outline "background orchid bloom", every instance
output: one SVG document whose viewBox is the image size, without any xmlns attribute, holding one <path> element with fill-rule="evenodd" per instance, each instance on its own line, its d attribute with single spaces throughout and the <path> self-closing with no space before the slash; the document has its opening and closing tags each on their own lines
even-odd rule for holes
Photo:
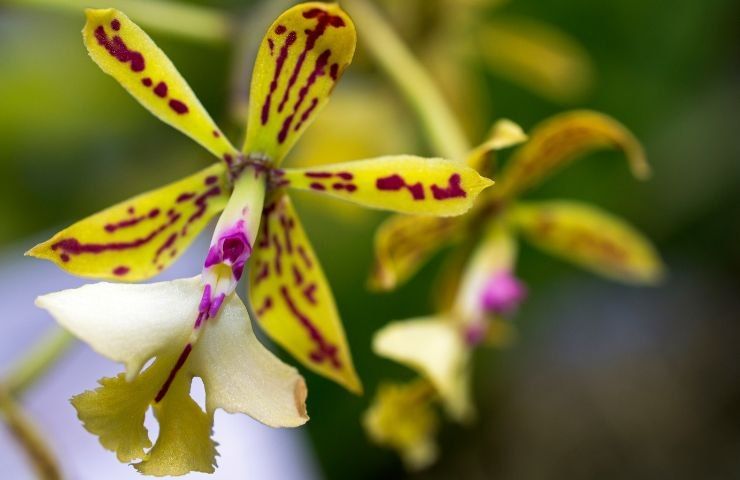
<svg viewBox="0 0 740 480">
<path fill-rule="evenodd" d="M 310 2 L 288 9 L 273 23 L 263 41 L 255 63 L 246 139 L 242 151 L 236 151 L 212 120 L 168 58 L 138 26 L 117 10 L 90 10 L 83 34 L 90 56 L 156 116 L 195 139 L 223 161 L 184 180 L 116 205 L 73 225 L 31 250 L 28 254 L 52 260 L 66 270 L 83 276 L 135 280 L 148 278 L 170 265 L 214 215 L 222 210 L 199 278 L 138 287 L 107 284 L 40 297 L 38 304 L 102 354 L 127 364 L 127 376 L 102 380 L 100 389 L 76 397 L 73 402 L 85 426 L 123 461 L 143 459 L 136 467 L 143 473 L 177 475 L 193 471 L 213 471 L 216 451 L 209 437 L 215 407 L 246 413 L 271 426 L 296 426 L 305 422 L 305 383 L 293 368 L 284 365 L 260 346 L 249 326 L 250 318 L 234 292 L 251 255 L 257 257 L 251 273 L 250 296 L 259 322 L 268 334 L 310 368 L 356 392 L 362 391 L 328 283 L 284 188 L 289 187 L 319 192 L 374 208 L 438 215 L 459 215 L 471 207 L 479 192 L 492 183 L 473 169 L 448 160 L 401 155 L 324 166 L 320 169 L 278 169 L 283 158 L 325 102 L 353 56 L 356 40 L 352 21 L 338 6 Z M 231 345 L 239 355 L 232 362 L 253 364 L 255 377 L 244 386 L 228 384 L 228 366 L 213 374 L 203 369 Z M 193 375 L 204 379 L 209 415 L 203 414 L 188 396 Z M 160 423 L 160 435 L 152 448 L 142 421 L 151 404 Z M 106 308 L 116 309 L 115 328 L 95 324 L 95 319 L 106 314 Z M 134 342 L 141 351 L 128 352 L 126 342 Z M 130 328 L 141 329 L 138 342 L 131 332 Z M 274 403 L 278 413 L 262 411 Z M 144 365 L 155 357 L 154 363 L 143 371 Z M 242 322 L 247 330 L 234 330 Z"/>
<path fill-rule="evenodd" d="M 624 151 L 636 176 L 643 179 L 649 172 L 641 146 L 625 128 L 610 118 L 594 112 L 576 111 L 556 116 L 534 129 L 528 140 L 516 125 L 508 121 L 497 122 L 488 141 L 471 152 L 466 161 L 480 170 L 488 170 L 487 152 L 523 142 L 500 174 L 496 191 L 479 202 L 468 216 L 458 219 L 392 218 L 381 228 L 376 238 L 376 265 L 371 284 L 384 289 L 392 289 L 412 275 L 431 254 L 444 245 L 465 240 L 459 253 L 443 272 L 436 297 L 440 313 L 433 317 L 393 322 L 375 333 L 373 348 L 377 354 L 410 367 L 421 375 L 437 395 L 425 395 L 423 404 L 439 399 L 452 419 L 465 423 L 472 418 L 475 410 L 470 399 L 471 353 L 480 345 L 505 345 L 513 334 L 502 319 L 513 314 L 527 295 L 526 287 L 514 275 L 517 252 L 516 235 L 522 235 L 537 247 L 611 279 L 639 285 L 653 285 L 663 277 L 662 262 L 649 241 L 623 221 L 592 206 L 571 201 L 518 202 L 517 197 L 572 160 L 594 149 L 609 147 Z M 382 440 L 394 436 L 397 424 L 365 423 L 370 438 L 399 451 L 406 458 L 410 446 Z M 367 415 L 372 418 L 373 412 L 401 408 L 402 402 L 390 402 L 381 391 Z M 429 437 L 418 435 L 414 446 L 428 450 Z M 405 462 L 412 467 L 425 467 L 434 461 L 435 455 L 428 455 L 422 463 Z M 430 408 L 416 403 L 413 408 Z"/>
</svg>

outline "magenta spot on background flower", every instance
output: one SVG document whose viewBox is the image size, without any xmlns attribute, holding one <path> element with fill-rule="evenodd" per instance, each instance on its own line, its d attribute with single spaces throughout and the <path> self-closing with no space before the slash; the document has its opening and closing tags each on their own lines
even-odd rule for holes
<svg viewBox="0 0 740 480">
<path fill-rule="evenodd" d="M 482 321 L 480 322 L 476 322 L 472 324 L 467 326 L 464 331 L 464 336 L 466 344 L 470 346 L 474 346 L 478 345 L 484 341 L 488 330 L 488 321 Z"/>
<path fill-rule="evenodd" d="M 113 19 L 111 22 L 111 28 L 116 31 L 120 30 L 121 25 L 119 20 L 117 19 Z"/>
<path fill-rule="evenodd" d="M 130 272 L 130 268 L 126 266 L 121 265 L 113 269 L 113 274 L 117 276 L 123 276 Z"/>
<path fill-rule="evenodd" d="M 485 311 L 496 314 L 505 314 L 510 313 L 515 310 L 524 299 L 527 293 L 525 285 L 510 272 L 510 271 L 506 270 L 492 275 L 486 283 L 481 294 L 481 306 Z"/>
</svg>

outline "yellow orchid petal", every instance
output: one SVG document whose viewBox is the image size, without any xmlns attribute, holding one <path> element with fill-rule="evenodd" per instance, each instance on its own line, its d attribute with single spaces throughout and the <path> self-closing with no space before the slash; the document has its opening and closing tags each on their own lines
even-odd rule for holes
<svg viewBox="0 0 740 480">
<path fill-rule="evenodd" d="M 113 9 L 86 9 L 87 22 L 83 30 L 83 40 L 91 57 L 103 71 L 113 77 L 135 98 L 159 119 L 188 135 L 216 156 L 229 163 L 238 153 L 211 118 L 186 82 L 169 59 L 146 33 L 120 11 Z"/>
<path fill-rule="evenodd" d="M 360 393 L 362 388 L 354 368 L 344 332 L 329 285 L 295 211 L 287 195 L 280 194 L 265 206 L 263 217 L 263 229 L 260 233 L 252 255 L 253 261 L 250 271 L 249 296 L 260 325 L 271 338 L 307 367 L 356 393 Z"/>
<path fill-rule="evenodd" d="M 85 277 L 134 281 L 143 280 L 154 276 L 173 263 L 185 250 L 214 215 L 223 210 L 230 193 L 227 183 L 225 166 L 216 164 L 189 177 L 125 201 L 82 220 L 56 234 L 51 239 L 32 248 L 27 254 L 39 258 L 51 260 L 67 272 Z"/>
<path fill-rule="evenodd" d="M 337 4 L 309 2 L 299 4 L 285 11 L 271 26 L 264 38 L 257 56 L 252 79 L 247 134 L 243 150 L 246 154 L 267 158 L 277 166 L 318 112 L 326 103 L 336 83 L 353 58 L 356 42 L 355 28 L 351 20 Z"/>
<path fill-rule="evenodd" d="M 560 102 L 571 102 L 582 96 L 592 83 L 594 74 L 590 58 L 585 50 L 575 39 L 549 25 L 529 19 L 512 17 L 495 19 L 488 22 L 482 27 L 478 36 L 477 52 L 491 70 L 547 98 Z"/>
<path fill-rule="evenodd" d="M 641 180 L 649 176 L 650 170 L 642 146 L 629 130 L 611 117 L 594 111 L 576 110 L 554 116 L 539 125 L 531 132 L 529 141 L 516 151 L 499 177 L 496 190 L 492 193 L 498 198 L 511 198 L 536 185 L 546 177 L 576 158 L 595 150 L 608 148 L 621 150 L 626 156 L 633 174 Z"/>
<path fill-rule="evenodd" d="M 397 450 L 409 470 L 420 470 L 432 464 L 438 456 L 438 449 L 434 439 L 439 427 L 439 418 L 431 403 L 434 396 L 433 389 L 426 380 L 421 379 L 408 384 L 381 384 L 373 402 L 363 416 L 363 426 L 370 438 L 377 444 Z"/>
<path fill-rule="evenodd" d="M 407 155 L 399 155 L 327 165 L 316 168 L 278 170 L 278 184 L 298 189 L 323 193 L 372 208 L 388 210 L 404 213 L 443 216 L 453 216 L 466 213 L 482 190 L 493 184 L 491 180 L 480 176 L 476 171 L 457 162 L 435 158 L 431 159 Z"/>
<path fill-rule="evenodd" d="M 654 284 L 660 281 L 664 273 L 664 269 L 658 253 L 648 240 L 632 227 L 622 220 L 593 206 L 570 201 L 548 201 L 516 204 L 509 215 L 514 226 L 519 229 L 530 242 L 548 252 L 573 262 L 589 270 L 612 279 L 629 283 L 642 284 Z"/>
<path fill-rule="evenodd" d="M 439 394 L 451 416 L 459 421 L 469 420 L 474 413 L 469 390 L 469 351 L 462 337 L 459 327 L 448 318 L 420 318 L 394 322 L 377 331 L 373 339 L 373 351 L 377 354 L 403 364 L 417 371 L 431 382 Z"/>
<path fill-rule="evenodd" d="M 464 269 L 453 309 L 454 315 L 465 324 L 475 323 L 483 313 L 482 308 L 483 293 L 488 281 L 499 272 L 509 272 L 513 271 L 517 253 L 517 246 L 514 238 L 505 226 L 497 222 L 489 226 L 480 244 L 477 246 Z"/>
<path fill-rule="evenodd" d="M 381 224 L 376 232 L 374 244 L 375 256 L 375 264 L 369 280 L 369 287 L 375 290 L 392 290 L 409 279 L 435 252 L 444 246 L 457 242 L 464 236 L 465 220 L 461 217 L 426 217 L 394 215 Z"/>
<path fill-rule="evenodd" d="M 202 411 L 198 404 L 190 397 L 189 393 L 192 379 L 185 375 L 179 375 L 175 379 L 163 400 L 154 405 L 154 413 L 160 426 L 158 440 L 141 462 L 133 465 L 139 472 L 146 475 L 161 476 L 176 476 L 194 472 L 214 473 L 217 453 L 215 443 L 211 438 L 213 417 Z"/>
<path fill-rule="evenodd" d="M 528 137 L 519 125 L 512 121 L 507 119 L 500 119 L 493 126 L 486 141 L 479 145 L 468 154 L 466 161 L 467 165 L 479 172 L 488 173 L 491 169 L 486 166 L 487 155 L 494 151 L 502 150 L 522 143 L 526 141 Z"/>
</svg>

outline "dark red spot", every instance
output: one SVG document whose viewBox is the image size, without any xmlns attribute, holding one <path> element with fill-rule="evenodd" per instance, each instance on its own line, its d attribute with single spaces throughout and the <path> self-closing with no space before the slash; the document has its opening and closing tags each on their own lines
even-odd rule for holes
<svg viewBox="0 0 740 480">
<path fill-rule="evenodd" d="M 223 158 L 227 165 L 231 166 L 233 162 L 233 156 L 230 154 L 227 153 L 223 155 Z"/>
<path fill-rule="evenodd" d="M 219 131 L 217 130 L 213 130 L 212 133 L 215 138 L 220 138 L 221 135 Z"/>
<path fill-rule="evenodd" d="M 294 227 L 294 223 L 293 219 L 281 214 L 280 217 L 280 222 L 283 229 L 285 245 L 286 250 L 288 254 L 292 254 L 293 250 L 291 237 L 290 230 Z"/>
<path fill-rule="evenodd" d="M 283 25 L 278 25 L 275 30 L 275 33 L 278 35 L 282 35 L 287 30 L 285 26 Z"/>
<path fill-rule="evenodd" d="M 379 178 L 376 181 L 376 188 L 380 190 L 391 191 L 397 191 L 406 188 L 411 193 L 414 200 L 425 200 L 425 195 L 423 185 L 419 182 L 412 184 L 407 184 L 403 177 L 397 174 L 394 174 L 387 177 Z"/>
<path fill-rule="evenodd" d="M 317 106 L 318 104 L 318 98 L 314 97 L 311 102 L 309 106 L 303 113 L 300 118 L 299 122 L 294 126 L 294 131 L 298 131 L 310 116 Z"/>
<path fill-rule="evenodd" d="M 302 292 L 305 298 L 312 304 L 316 304 L 315 293 L 317 286 L 317 285 L 313 283 L 309 285 L 302 291 Z"/>
<path fill-rule="evenodd" d="M 282 275 L 281 261 L 282 253 L 282 246 L 277 235 L 273 234 L 272 239 L 273 244 L 275 245 L 276 251 L 274 262 L 275 267 L 275 271 L 277 275 Z"/>
<path fill-rule="evenodd" d="M 297 306 L 294 302 L 285 286 L 281 286 L 281 294 L 291 313 L 307 331 L 312 341 L 316 344 L 317 350 L 311 353 L 311 359 L 319 364 L 328 359 L 334 368 L 341 368 L 341 363 L 337 357 L 337 348 L 329 343 L 323 336 L 316 326 L 312 322 L 309 317 L 299 310 Z"/>
<path fill-rule="evenodd" d="M 134 226 L 138 224 L 147 218 L 152 219 L 157 217 L 160 213 L 159 209 L 152 209 L 148 214 L 137 217 L 126 219 L 115 223 L 111 223 L 104 225 L 104 230 L 109 233 L 113 233 L 117 230 Z M 129 213 L 131 213 L 131 209 L 129 209 Z"/>
<path fill-rule="evenodd" d="M 268 46 L 270 51 L 270 55 L 273 56 L 274 54 L 274 41 L 271 39 L 273 38 L 268 38 Z"/>
<path fill-rule="evenodd" d="M 298 252 L 305 264 L 308 269 L 311 269 L 313 263 L 311 259 L 302 245 L 298 245 L 297 248 Z"/>
<path fill-rule="evenodd" d="M 330 75 L 332 79 L 336 82 L 338 79 L 338 72 L 339 64 L 335 63 L 331 65 L 330 70 Z"/>
<path fill-rule="evenodd" d="M 209 176 L 204 180 L 204 184 L 207 185 L 211 185 L 217 182 L 218 181 L 218 177 L 216 176 Z"/>
<path fill-rule="evenodd" d="M 113 269 L 113 274 L 117 276 L 123 276 L 130 272 L 130 268 L 126 266 L 121 265 Z"/>
<path fill-rule="evenodd" d="M 294 282 L 296 286 L 300 286 L 303 282 L 303 276 L 299 269 L 298 269 L 296 265 L 292 265 L 292 270 L 294 278 Z"/>
<path fill-rule="evenodd" d="M 116 31 L 120 30 L 120 25 L 121 27 L 120 21 L 117 19 L 113 19 L 111 22 L 111 28 Z"/>
<path fill-rule="evenodd" d="M 61 260 L 65 263 L 69 262 L 70 258 L 66 253 L 64 253 L 60 255 Z"/>
<path fill-rule="evenodd" d="M 347 184 L 339 183 L 334 183 L 332 186 L 333 189 L 338 191 L 345 190 L 350 193 L 351 193 L 357 190 L 357 186 L 351 183 L 345 183 Z"/>
<path fill-rule="evenodd" d="M 352 173 L 348 172 L 339 172 L 335 174 L 338 177 L 344 180 L 352 180 L 354 177 Z"/>
<path fill-rule="evenodd" d="M 322 191 L 326 190 L 326 188 L 323 184 L 316 182 L 314 182 L 310 184 L 309 187 L 314 190 Z"/>
<path fill-rule="evenodd" d="M 257 309 L 255 313 L 259 316 L 261 316 L 265 314 L 272 306 L 273 305 L 272 300 L 270 296 L 266 296 L 263 301 L 263 304 Z"/>
<path fill-rule="evenodd" d="M 157 208 L 153 208 L 148 214 L 148 218 L 152 219 L 157 217 L 160 213 L 160 210 Z"/>
<path fill-rule="evenodd" d="M 161 254 L 165 251 L 173 246 L 177 238 L 177 233 L 171 233 L 165 241 L 157 250 L 153 259 L 152 263 L 156 263 Z"/>
<path fill-rule="evenodd" d="M 178 114 L 184 114 L 188 112 L 189 110 L 187 106 L 187 105 L 180 101 L 175 99 L 171 99 L 168 104 L 170 108 Z"/>
<path fill-rule="evenodd" d="M 194 202 L 197 208 L 195 212 L 188 218 L 182 229 L 182 235 L 186 235 L 189 225 L 199 219 L 206 213 L 208 198 L 222 194 L 220 186 L 214 186 L 196 198 Z"/>
<path fill-rule="evenodd" d="M 189 342 L 184 348 L 165 382 L 157 394 L 155 398 L 155 403 L 160 402 L 164 397 L 169 389 L 177 373 L 182 367 L 187 359 L 192 349 L 192 345 Z"/>
<path fill-rule="evenodd" d="M 311 178 L 330 178 L 334 175 L 330 172 L 315 172 L 309 171 L 305 173 L 305 176 Z"/>
<path fill-rule="evenodd" d="M 264 126 L 268 122 L 272 96 L 276 90 L 278 85 L 278 81 L 285 62 L 288 56 L 288 52 L 291 45 L 295 43 L 297 36 L 295 31 L 291 31 L 286 38 L 285 42 L 281 48 L 278 58 L 276 60 L 276 66 L 270 86 L 269 92 L 265 99 L 261 113 L 261 121 Z M 281 25 L 276 29 L 276 33 L 279 29 L 283 33 L 285 28 Z M 283 30 L 280 29 L 281 26 Z"/>
<path fill-rule="evenodd" d="M 97 42 L 107 50 L 111 56 L 123 63 L 130 63 L 130 67 L 133 72 L 142 72 L 145 68 L 145 61 L 143 56 L 140 52 L 129 50 L 126 44 L 119 36 L 114 36 L 111 40 L 107 35 L 102 25 L 97 27 L 94 32 Z"/>
<path fill-rule="evenodd" d="M 192 192 L 186 192 L 179 195 L 176 200 L 177 203 L 181 203 L 189 200 L 195 197 L 196 193 Z"/>
<path fill-rule="evenodd" d="M 459 174 L 456 173 L 451 175 L 448 181 L 448 186 L 443 188 L 433 184 L 431 188 L 434 198 L 438 200 L 443 200 L 453 198 L 461 197 L 463 198 L 467 196 L 465 191 L 461 187 L 461 178 Z"/>
<path fill-rule="evenodd" d="M 141 81 L 143 85 L 147 87 L 151 87 L 152 83 L 152 80 L 148 77 L 146 77 L 141 80 Z"/>
<path fill-rule="evenodd" d="M 127 210 L 128 213 L 132 215 L 136 212 L 135 211 L 134 207 L 129 207 Z"/>
<path fill-rule="evenodd" d="M 166 83 L 161 81 L 160 81 L 153 90 L 156 95 L 162 98 L 164 98 L 167 96 L 168 88 Z"/>
<path fill-rule="evenodd" d="M 258 268 L 258 272 L 255 278 L 255 285 L 258 285 L 262 280 L 266 279 L 269 275 L 269 264 L 266 262 L 261 264 Z"/>
</svg>

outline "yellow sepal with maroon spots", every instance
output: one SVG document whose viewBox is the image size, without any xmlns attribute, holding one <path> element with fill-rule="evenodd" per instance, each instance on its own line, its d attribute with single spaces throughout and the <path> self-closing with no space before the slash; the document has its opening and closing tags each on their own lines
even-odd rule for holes
<svg viewBox="0 0 740 480">
<path fill-rule="evenodd" d="M 113 9 L 86 9 L 87 22 L 83 30 L 83 40 L 91 57 L 104 72 L 112 76 L 139 102 L 161 120 L 188 135 L 219 158 L 227 160 L 238 153 L 216 125 L 186 82 L 166 55 L 145 32 L 120 11 Z"/>
<path fill-rule="evenodd" d="M 644 236 L 622 220 L 593 206 L 571 201 L 547 201 L 517 204 L 510 212 L 508 217 L 512 224 L 532 243 L 547 252 L 570 261 L 598 274 L 623 282 L 637 284 L 654 284 L 660 281 L 664 273 L 663 264 L 656 250 Z"/>
<path fill-rule="evenodd" d="M 497 180 L 497 188 L 491 194 L 500 199 L 513 197 L 538 184 L 545 178 L 573 160 L 593 151 L 601 149 L 620 149 L 626 156 L 633 174 L 640 179 L 648 178 L 651 170 L 646 160 L 644 151 L 639 142 L 627 128 L 609 116 L 593 111 L 582 110 L 568 112 L 554 116 L 540 124 L 530 133 L 528 141 L 516 151 Z"/>
<path fill-rule="evenodd" d="M 336 83 L 353 58 L 356 42 L 355 28 L 351 20 L 337 4 L 309 2 L 299 4 L 285 11 L 270 27 L 261 44 L 253 71 L 246 141 L 243 149 L 245 154 L 268 159 L 277 166 L 304 130 L 327 101 Z"/>
<path fill-rule="evenodd" d="M 259 324 L 268 335 L 308 368 L 340 384 L 352 392 L 362 393 L 362 386 L 354 368 L 341 321 L 337 311 L 331 290 L 316 256 L 288 196 L 283 193 L 267 202 L 263 215 L 263 226 L 252 254 L 252 264 L 250 269 L 249 296 Z"/>
<path fill-rule="evenodd" d="M 460 241 L 467 233 L 466 217 L 430 217 L 395 215 L 381 224 L 376 232 L 374 241 L 375 261 L 374 267 L 368 282 L 369 288 L 380 291 L 389 291 L 404 283 L 421 268 L 421 266 L 443 247 Z"/>
<path fill-rule="evenodd" d="M 182 180 L 127 200 L 86 218 L 61 231 L 48 240 L 32 248 L 27 255 L 50 260 L 69 273 L 89 278 L 137 281 L 152 277 L 174 262 L 208 223 L 211 218 L 225 207 L 230 191 L 228 186 L 226 168 L 222 163 L 214 165 Z"/>
<path fill-rule="evenodd" d="M 437 158 L 424 158 L 407 155 L 397 155 L 303 169 L 287 169 L 279 171 L 278 183 L 293 188 L 323 193 L 368 207 L 410 214 L 445 216 L 460 215 L 468 210 L 482 190 L 493 184 L 492 180 L 482 177 L 473 169 L 461 163 Z"/>
</svg>

